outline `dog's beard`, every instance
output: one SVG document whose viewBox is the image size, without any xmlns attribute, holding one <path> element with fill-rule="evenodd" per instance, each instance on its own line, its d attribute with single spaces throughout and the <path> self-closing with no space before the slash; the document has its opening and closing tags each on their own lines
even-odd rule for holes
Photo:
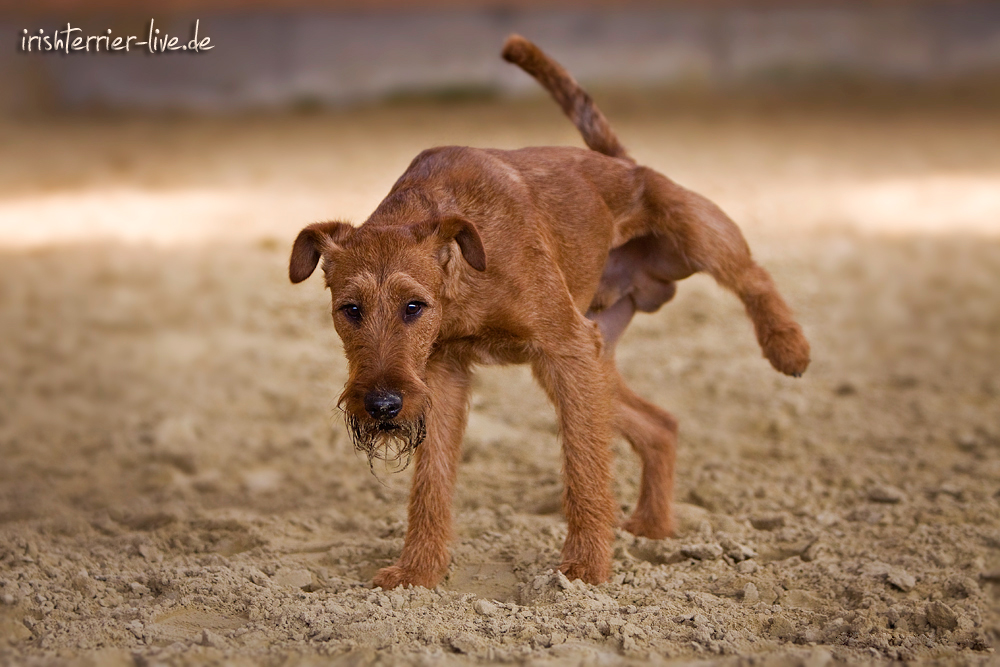
<svg viewBox="0 0 1000 667">
<path fill-rule="evenodd" d="M 384 469 L 390 472 L 401 472 L 407 468 L 417 447 L 422 443 L 426 436 L 425 420 L 422 416 L 414 421 L 398 423 L 392 422 L 380 422 L 359 419 L 351 414 L 345 414 L 346 423 L 356 450 L 367 455 L 371 472 L 375 475 L 375 460 L 382 460 Z"/>
</svg>

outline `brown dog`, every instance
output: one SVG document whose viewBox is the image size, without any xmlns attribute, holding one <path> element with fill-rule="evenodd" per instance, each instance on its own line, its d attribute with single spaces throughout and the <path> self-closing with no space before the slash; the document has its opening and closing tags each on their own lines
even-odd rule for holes
<svg viewBox="0 0 1000 667">
<path fill-rule="evenodd" d="M 367 221 L 357 228 L 339 221 L 309 225 L 296 237 L 289 262 L 292 283 L 307 279 L 322 257 L 325 280 L 332 293 L 333 319 L 348 358 L 349 378 L 340 401 L 356 446 L 371 458 L 416 458 L 404 548 L 397 563 L 378 572 L 373 583 L 387 590 L 405 584 L 436 586 L 447 570 L 452 527 L 451 506 L 457 463 L 467 415 L 470 368 L 476 364 L 528 363 L 557 408 L 563 444 L 564 510 L 569 525 L 560 569 L 569 577 L 595 583 L 607 580 L 616 508 L 610 489 L 610 439 L 615 431 L 629 441 L 643 462 L 641 489 L 636 510 L 623 527 L 637 535 L 660 539 L 672 533 L 672 492 L 677 424 L 671 415 L 630 392 L 614 366 L 613 347 L 636 311 L 653 312 L 674 296 L 675 282 L 704 271 L 742 299 L 765 356 L 778 371 L 798 377 L 809 364 L 809 345 L 767 272 L 753 261 L 738 227 L 715 204 L 631 160 L 599 110 L 568 73 L 527 40 L 512 35 L 502 55 L 538 79 L 578 127 L 589 149 L 538 147 L 510 151 L 461 147 L 439 147 L 420 153 Z"/>
</svg>

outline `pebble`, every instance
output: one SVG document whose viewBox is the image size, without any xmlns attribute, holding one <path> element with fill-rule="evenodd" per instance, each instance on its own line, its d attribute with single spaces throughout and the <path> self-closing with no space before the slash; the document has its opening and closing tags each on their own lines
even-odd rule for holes
<svg viewBox="0 0 1000 667">
<path fill-rule="evenodd" d="M 871 507 L 857 507 L 847 516 L 848 520 L 853 521 L 865 522 L 873 525 L 879 523 L 883 517 L 883 512 L 877 510 Z"/>
<path fill-rule="evenodd" d="M 306 569 L 285 569 L 276 574 L 272 579 L 277 583 L 281 585 L 296 588 L 305 588 L 309 586 L 313 583 L 312 573 Z"/>
<path fill-rule="evenodd" d="M 797 609 L 804 609 L 818 611 L 822 609 L 826 601 L 822 598 L 807 590 L 799 589 L 792 589 L 783 593 L 780 601 L 782 605 Z"/>
<path fill-rule="evenodd" d="M 795 635 L 795 626 L 791 620 L 783 616 L 774 616 L 768 629 L 768 634 L 775 639 L 787 640 Z"/>
<path fill-rule="evenodd" d="M 703 522 L 707 522 L 710 515 L 708 511 L 701 507 L 687 503 L 677 503 L 675 507 L 675 518 L 677 522 L 677 535 L 686 535 L 700 532 L 700 527 Z"/>
<path fill-rule="evenodd" d="M 702 483 L 690 491 L 689 496 L 690 500 L 695 504 L 713 512 L 721 511 L 727 504 L 726 492 L 714 484 L 708 483 Z"/>
<path fill-rule="evenodd" d="M 206 628 L 202 630 L 201 645 L 216 648 L 224 648 L 226 644 L 225 638 Z"/>
<path fill-rule="evenodd" d="M 901 568 L 891 568 L 886 574 L 886 582 L 904 592 L 908 592 L 913 589 L 916 584 L 916 578 Z"/>
<path fill-rule="evenodd" d="M 631 622 L 626 622 L 621 629 L 622 636 L 628 636 L 644 638 L 647 634 L 639 626 Z"/>
<path fill-rule="evenodd" d="M 727 536 L 719 540 L 720 544 L 723 548 L 726 555 L 730 557 L 735 562 L 741 562 L 753 558 L 758 555 L 754 550 L 746 546 L 735 541 Z"/>
<path fill-rule="evenodd" d="M 716 543 L 705 543 L 701 544 L 685 545 L 680 548 L 681 554 L 686 557 L 701 560 L 712 560 L 720 558 L 723 554 L 723 550 L 722 546 Z"/>
<path fill-rule="evenodd" d="M 755 584 L 750 582 L 743 587 L 743 602 L 749 604 L 753 604 L 760 600 L 759 592 Z"/>
<path fill-rule="evenodd" d="M 969 577 L 957 575 L 948 579 L 945 590 L 950 597 L 961 598 L 976 597 L 980 592 L 980 587 L 977 581 Z"/>
<path fill-rule="evenodd" d="M 800 558 L 805 562 L 811 562 L 817 559 L 823 548 L 822 544 L 819 540 L 815 540 L 800 554 Z"/>
<path fill-rule="evenodd" d="M 141 640 L 143 638 L 143 634 L 144 628 L 142 622 L 135 620 L 128 624 L 127 628 L 136 638 Z"/>
<path fill-rule="evenodd" d="M 899 489 L 895 487 L 887 485 L 877 485 L 870 488 L 867 493 L 868 499 L 875 502 L 891 504 L 902 502 L 905 498 L 905 494 Z"/>
<path fill-rule="evenodd" d="M 736 571 L 742 574 L 753 574 L 757 572 L 759 568 L 759 565 L 755 561 L 751 560 L 746 560 L 739 563 L 735 566 Z"/>
<path fill-rule="evenodd" d="M 955 438 L 955 442 L 962 451 L 968 452 L 976 450 L 978 446 L 978 440 L 975 434 L 966 432 L 960 434 Z"/>
<path fill-rule="evenodd" d="M 938 494 L 948 495 L 957 500 L 964 500 L 964 489 L 956 484 L 944 483 L 937 490 Z"/>
<path fill-rule="evenodd" d="M 958 615 L 949 607 L 940 601 L 936 601 L 929 604 L 926 609 L 926 615 L 928 623 L 935 628 L 947 630 L 954 630 L 958 625 Z"/>
<path fill-rule="evenodd" d="M 496 614 L 497 608 L 494 604 L 484 599 L 477 599 L 473 604 L 473 608 L 476 613 L 485 616 L 492 616 Z"/>
<path fill-rule="evenodd" d="M 774 530 L 785 526 L 785 517 L 782 515 L 758 515 L 750 518 L 751 524 L 755 529 L 762 530 Z"/>
<path fill-rule="evenodd" d="M 835 388 L 834 393 L 838 396 L 852 396 L 857 394 L 857 389 L 852 383 L 848 382 L 842 382 Z"/>
<path fill-rule="evenodd" d="M 160 562 L 164 559 L 156 547 L 147 544 L 143 544 L 138 547 L 139 554 L 146 560 Z"/>
<path fill-rule="evenodd" d="M 821 512 L 815 517 L 817 522 L 824 527 L 830 527 L 836 524 L 840 521 L 839 515 L 833 512 Z"/>
</svg>

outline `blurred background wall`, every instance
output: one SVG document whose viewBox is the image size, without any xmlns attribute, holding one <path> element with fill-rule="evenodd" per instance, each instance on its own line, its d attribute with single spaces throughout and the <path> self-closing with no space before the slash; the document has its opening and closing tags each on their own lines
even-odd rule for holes
<svg viewBox="0 0 1000 667">
<path fill-rule="evenodd" d="M 401 0 L 362 1 L 175 0 L 168 2 L 50 0 L 28 3 L 5 1 L 0 14 L 0 112 L 67 109 L 227 111 L 295 106 L 340 105 L 415 94 L 458 96 L 538 92 L 531 81 L 496 57 L 504 36 L 519 31 L 548 49 L 589 86 L 653 86 L 707 89 L 766 84 L 780 85 L 855 80 L 909 84 L 998 81 L 1000 70 L 1000 3 L 990 0 L 804 0 L 674 0 L 666 2 L 528 2 Z M 197 18 L 202 36 L 209 36 L 216 49 L 206 53 L 27 54 L 19 49 L 22 30 L 51 32 L 70 23 L 87 34 L 146 35 L 151 18 L 159 28 L 186 41 Z"/>
</svg>

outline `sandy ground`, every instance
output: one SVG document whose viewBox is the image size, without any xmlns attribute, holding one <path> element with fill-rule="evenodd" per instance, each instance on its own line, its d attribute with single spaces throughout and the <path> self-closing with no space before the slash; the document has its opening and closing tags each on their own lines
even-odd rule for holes
<svg viewBox="0 0 1000 667">
<path fill-rule="evenodd" d="M 996 109 L 901 104 L 878 107 L 747 105 L 721 110 L 631 100 L 606 109 L 637 158 L 717 200 L 733 214 L 797 311 L 814 346 L 814 365 L 801 381 L 778 376 L 761 357 L 738 303 L 705 278 L 693 277 L 662 312 L 637 319 L 618 350 L 620 367 L 637 391 L 673 411 L 681 422 L 677 492 L 680 535 L 657 543 L 618 533 L 611 583 L 589 587 L 554 574 L 565 526 L 559 512 L 559 462 L 554 415 L 525 368 L 482 369 L 477 379 L 456 496 L 457 539 L 449 577 L 438 589 L 372 590 L 371 575 L 398 555 L 404 531 L 409 472 L 376 479 L 353 451 L 332 406 L 346 372 L 319 280 L 292 287 L 284 274 L 289 241 L 305 222 L 336 216 L 363 219 L 419 149 L 441 143 L 505 146 L 579 141 L 550 103 L 415 104 L 325 115 L 202 119 L 50 118 L 0 124 L 0 663 L 159 664 L 606 664 L 683 661 L 803 665 L 922 660 L 964 664 L 991 664 L 1000 635 L 1000 151 Z M 616 491 L 625 512 L 637 497 L 638 465 L 625 445 L 617 442 Z"/>
</svg>

